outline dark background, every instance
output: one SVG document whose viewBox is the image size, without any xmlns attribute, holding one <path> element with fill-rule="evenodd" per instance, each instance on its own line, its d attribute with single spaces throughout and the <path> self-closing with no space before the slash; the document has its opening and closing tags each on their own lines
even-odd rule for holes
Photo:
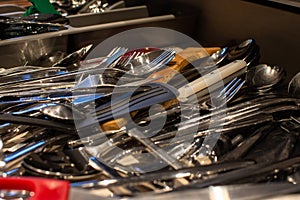
<svg viewBox="0 0 300 200">
<path fill-rule="evenodd" d="M 185 13 L 197 12 L 197 19 L 196 32 L 193 37 L 203 46 L 225 45 L 231 40 L 242 40 L 251 37 L 255 39 L 261 48 L 261 62 L 282 66 L 287 69 L 289 78 L 293 75 L 300 71 L 300 15 L 299 9 L 295 9 L 290 7 L 270 3 L 266 3 L 262 0 L 258 1 L 226 0 L 172 0 L 173 10 L 180 10 Z"/>
</svg>

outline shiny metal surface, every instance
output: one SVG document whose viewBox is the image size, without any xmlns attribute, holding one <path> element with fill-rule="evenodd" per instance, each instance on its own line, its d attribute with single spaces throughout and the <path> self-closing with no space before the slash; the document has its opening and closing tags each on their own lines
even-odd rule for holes
<svg viewBox="0 0 300 200">
<path fill-rule="evenodd" d="M 76 28 L 70 28 L 66 30 L 50 33 L 41 34 L 32 36 L 27 36 L 20 38 L 9 39 L 0 41 L 0 51 L 3 52 L 0 57 L 2 61 L 0 66 L 6 68 L 8 67 L 29 64 L 37 60 L 42 56 L 55 52 L 59 51 L 66 52 L 69 47 L 75 48 L 83 43 L 96 44 L 104 39 L 111 34 L 116 33 L 125 27 L 131 27 L 144 25 L 152 23 L 162 23 L 167 21 L 171 22 L 172 27 L 172 23 L 176 23 L 174 15 L 166 15 L 164 16 L 150 17 L 114 22 Z M 113 28 L 116 32 L 110 32 Z M 85 39 L 83 42 L 83 38 Z"/>
<path fill-rule="evenodd" d="M 107 186 L 113 187 L 122 185 L 129 186 L 145 182 L 152 186 L 146 189 L 151 188 L 156 193 L 174 190 L 179 187 L 199 182 L 201 187 L 206 184 L 211 184 L 211 181 L 222 182 L 222 176 L 226 182 L 226 180 L 234 180 L 241 181 L 234 173 L 234 171 L 228 175 L 226 179 L 226 175 L 217 177 L 220 174 L 211 174 L 212 167 L 211 163 L 219 161 L 218 159 L 220 155 L 211 153 L 210 155 L 201 157 L 199 149 L 202 142 L 201 137 L 215 132 L 225 135 L 225 133 L 234 133 L 240 129 L 246 130 L 242 141 L 247 141 L 251 139 L 245 135 L 252 132 L 247 130 L 253 127 L 258 127 L 266 123 L 281 123 L 281 121 L 277 119 L 278 115 L 277 114 L 283 111 L 295 112 L 296 114 L 299 110 L 299 101 L 295 98 L 268 98 L 264 99 L 258 99 L 247 101 L 237 105 L 230 107 L 226 111 L 222 110 L 218 113 L 229 111 L 227 117 L 225 117 L 225 122 L 219 123 L 216 121 L 220 126 L 210 132 L 206 130 L 209 119 L 212 115 L 202 115 L 198 118 L 192 119 L 181 129 L 183 133 L 181 139 L 173 143 L 169 144 L 166 138 L 161 137 L 165 133 L 158 135 L 162 138 L 157 137 L 151 138 L 145 142 L 136 137 L 135 139 L 148 148 L 131 148 L 131 143 L 126 142 L 134 140 L 134 135 L 130 134 L 130 129 L 120 135 L 116 135 L 117 137 L 110 138 L 115 142 L 127 148 L 123 154 L 130 153 L 138 159 L 141 151 L 148 151 L 152 152 L 152 155 L 156 155 L 156 157 L 150 157 L 150 159 L 157 159 L 158 155 L 165 155 L 160 153 L 155 145 L 163 145 L 168 148 L 170 154 L 177 159 L 177 153 L 185 150 L 191 147 L 191 151 L 187 152 L 187 155 L 181 160 L 194 161 L 197 165 L 206 164 L 211 164 L 206 167 L 210 172 L 205 171 L 203 174 L 199 173 L 199 168 L 195 168 L 196 170 L 195 174 L 191 174 L 190 171 L 181 171 L 182 166 L 173 165 L 173 167 L 179 171 L 169 169 L 165 172 L 154 174 L 146 174 L 146 176 L 142 176 L 137 173 L 136 176 L 129 177 L 133 174 L 124 174 L 124 179 L 107 179 L 92 181 L 88 183 L 83 183 L 83 186 L 91 187 L 92 187 L 98 184 L 99 187 L 107 188 Z M 74 181 L 77 181 L 81 179 L 72 179 L 69 173 L 61 174 L 54 170 L 50 171 L 45 170 L 39 171 L 37 167 L 34 172 L 38 174 L 40 171 L 43 176 L 50 175 L 57 178 L 57 174 L 61 178 L 67 177 Z M 190 147 L 183 143 L 189 134 L 194 134 L 189 131 L 189 126 L 195 126 L 199 126 L 199 132 L 195 134 L 195 140 Z M 10 120 L 14 122 L 25 120 L 30 120 L 30 118 L 17 118 L 13 119 L 14 116 L 7 115 L 3 115 L 1 121 L 7 122 L 4 120 Z M 221 141 L 222 153 L 228 151 L 226 144 L 231 143 L 231 139 L 222 136 Z M 114 153 L 113 148 L 109 148 L 109 144 L 105 143 L 102 143 L 103 150 L 107 150 L 110 155 Z M 135 196 L 135 193 L 143 192 L 148 193 L 143 189 L 138 187 L 133 189 L 130 194 Z M 248 168 L 243 172 L 248 173 L 247 169 L 252 170 L 259 170 L 261 169 L 256 167 L 266 166 L 264 165 L 258 165 L 252 168 L 243 165 L 243 167 Z M 122 155 L 115 155 L 113 162 L 116 162 Z M 169 134 L 169 138 L 172 138 L 172 132 L 165 132 L 166 135 Z M 161 160 L 167 162 L 171 162 L 163 156 Z M 179 193 L 174 193 L 178 198 L 182 198 Z M 88 138 L 86 142 L 94 142 L 94 140 Z M 271 169 L 272 172 L 277 169 L 274 165 Z M 109 136 L 116 133 L 109 133 L 103 137 Z M 54 109 L 54 112 L 60 113 L 59 109 Z M 298 164 L 297 158 L 292 164 Z M 229 167 L 234 167 L 233 163 L 229 163 Z M 73 31 L 74 35 L 78 33 L 74 28 Z M 284 117 L 278 116 L 282 120 L 286 120 Z M 36 121 L 34 125 L 45 120 L 40 121 Z M 61 131 L 61 126 L 56 129 Z M 220 193 L 224 196 L 223 189 Z M 224 167 L 220 170 L 224 173 Z M 173 123 L 172 125 L 176 128 L 176 124 Z M 292 165 L 286 164 L 287 168 Z M 187 178 L 184 180 L 179 181 L 182 178 Z M 67 133 L 70 130 L 64 129 Z M 55 125 L 65 125 L 61 123 Z M 93 174 L 92 176 L 87 178 L 94 178 Z M 123 172 L 120 168 L 119 173 Z M 190 195 L 183 192 L 186 196 Z M 119 192 L 114 191 L 116 195 Z M 126 192 L 120 194 L 126 195 Z M 92 31 L 96 29 L 88 29 Z M 69 39 L 70 35 L 66 35 Z M 49 158 L 53 158 L 50 154 Z M 254 142 L 257 140 L 254 137 Z M 217 194 L 214 194 L 214 199 Z M 167 180 L 160 180 L 163 178 Z M 199 194 L 194 194 L 198 196 L 199 198 Z M 281 140 L 283 144 L 285 142 Z M 138 143 L 132 143 L 135 145 Z M 235 146 L 229 148 L 235 148 Z M 267 172 L 263 176 L 268 174 Z M 82 186 L 79 184 L 76 186 Z M 138 194 L 136 198 L 139 198 Z M 140 198 L 144 198 L 141 195 Z M 193 198 L 192 194 L 190 197 Z"/>
<path fill-rule="evenodd" d="M 298 97 L 299 99 L 300 95 L 300 73 L 297 73 L 290 81 L 288 85 L 288 91 L 291 96 Z"/>
<path fill-rule="evenodd" d="M 283 67 L 277 66 L 272 66 L 265 64 L 261 64 L 249 69 L 247 73 L 246 79 L 249 86 L 254 88 L 258 90 L 267 90 L 271 88 L 281 82 L 285 77 L 285 72 Z"/>
<path fill-rule="evenodd" d="M 141 18 L 148 17 L 148 11 L 146 6 L 136 6 L 138 7 L 125 8 L 121 8 L 104 12 L 102 13 L 85 13 L 74 15 L 67 16 L 67 19 L 71 20 L 70 21 L 70 26 L 75 27 L 80 27 L 89 26 L 106 23 L 116 22 L 122 20 L 122 21 L 127 20 Z"/>
</svg>

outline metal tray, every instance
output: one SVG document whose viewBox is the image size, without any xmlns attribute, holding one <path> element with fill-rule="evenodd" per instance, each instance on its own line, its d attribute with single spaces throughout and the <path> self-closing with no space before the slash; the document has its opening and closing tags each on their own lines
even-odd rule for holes
<svg viewBox="0 0 300 200">
<path fill-rule="evenodd" d="M 70 26 L 75 27 L 79 27 L 90 26 L 99 24 L 108 23 L 125 20 L 135 19 L 147 17 L 149 16 L 148 11 L 146 6 L 135 6 L 137 7 L 123 8 L 111 10 L 101 13 L 91 13 L 83 14 L 71 15 L 67 17 L 70 21 Z"/>
<path fill-rule="evenodd" d="M 161 27 L 173 29 L 189 35 L 193 34 L 194 32 L 196 21 L 194 16 L 180 17 L 176 17 L 173 15 L 167 15 L 151 17 L 140 17 L 145 11 L 145 7 L 141 7 L 136 10 L 136 15 L 131 16 L 132 19 L 123 20 L 106 23 L 92 25 L 79 27 L 74 27 L 70 26 L 68 30 L 64 30 L 55 32 L 41 34 L 22 37 L 9 39 L 0 41 L 0 67 L 7 68 L 31 63 L 42 55 L 46 55 L 52 52 L 61 51 L 69 53 L 79 49 L 84 46 L 90 44 L 96 45 L 103 41 L 107 38 L 118 33 L 129 29 L 141 27 Z M 110 14 L 111 18 L 113 18 L 121 13 L 117 11 Z M 122 14 L 128 13 L 131 9 L 125 11 L 121 11 Z M 135 19 L 134 16 L 140 16 Z M 92 17 L 96 16 L 88 15 Z"/>
</svg>

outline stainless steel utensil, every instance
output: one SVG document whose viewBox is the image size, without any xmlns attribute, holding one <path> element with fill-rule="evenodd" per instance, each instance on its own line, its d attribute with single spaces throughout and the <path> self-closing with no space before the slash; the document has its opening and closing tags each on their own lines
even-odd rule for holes
<svg viewBox="0 0 300 200">
<path fill-rule="evenodd" d="M 244 162 L 239 162 L 225 163 L 213 164 L 209 166 L 201 166 L 189 168 L 182 169 L 173 171 L 169 171 L 153 172 L 134 177 L 130 177 L 121 179 L 109 179 L 101 181 L 95 180 L 83 182 L 79 182 L 71 184 L 73 187 L 88 188 L 103 188 L 114 187 L 124 185 L 130 186 L 133 185 L 137 185 L 143 182 L 148 182 L 158 180 L 167 180 L 179 178 L 187 178 L 191 176 L 197 176 L 207 174 L 212 174 L 229 171 L 235 169 L 244 168 L 248 166 L 249 167 L 253 166 L 253 162 L 246 161 Z"/>
<path fill-rule="evenodd" d="M 296 97 L 300 97 L 300 72 L 296 74 L 290 81 L 288 85 L 288 93 L 292 96 Z"/>
<path fill-rule="evenodd" d="M 246 74 L 246 79 L 248 86 L 256 90 L 261 91 L 265 91 L 270 89 L 275 86 L 282 81 L 285 77 L 285 72 L 283 67 L 266 65 L 267 64 L 261 64 L 254 67 L 250 68 Z"/>
<path fill-rule="evenodd" d="M 237 74 L 236 75 L 245 73 L 246 67 L 246 63 L 243 61 L 235 61 L 202 77 L 178 89 L 179 94 L 177 98 L 180 101 L 187 101 L 189 97 L 200 91 L 203 91 L 208 87 L 220 81 L 233 74 Z M 166 95 L 166 97 L 162 99 L 160 99 L 160 102 L 164 102 L 169 100 L 174 99 L 174 92 L 168 92 L 169 95 Z M 151 103 L 143 104 L 143 102 L 139 103 L 142 104 L 137 108 L 139 109 L 148 107 L 154 104 L 153 103 L 152 101 L 148 101 Z M 120 110 L 117 111 L 119 112 L 114 112 L 115 106 L 114 106 L 112 110 L 108 112 L 112 112 L 116 117 L 120 115 L 120 114 L 124 114 L 126 112 L 120 112 Z M 133 104 L 126 104 L 126 110 L 128 113 L 128 107 L 130 112 L 136 110 L 131 108 L 135 105 Z M 147 99 L 150 99 L 156 97 L 156 93 L 151 94 L 151 90 L 147 95 Z M 143 94 L 138 99 L 143 98 L 144 100 L 144 98 Z M 110 126 L 107 122 L 104 126 Z M 165 88 L 170 88 L 170 86 L 166 85 Z M 112 124 L 116 122 L 108 122 Z M 106 121 L 110 118 L 105 118 Z M 111 115 L 111 120 L 113 116 L 114 115 Z M 136 98 L 135 101 L 138 101 Z M 162 90 L 166 90 L 168 89 L 164 89 Z M 112 105 L 116 105 L 118 104 L 114 104 Z M 120 122 L 117 123 L 120 124 Z"/>
<path fill-rule="evenodd" d="M 240 78 L 235 78 L 228 83 L 227 83 L 221 91 L 217 93 L 210 94 L 210 100 L 201 103 L 201 109 L 211 110 L 220 108 L 225 105 L 231 100 L 233 99 L 233 98 L 245 84 L 245 81 Z"/>
<path fill-rule="evenodd" d="M 129 74 L 141 76 L 152 73 L 154 71 L 163 67 L 168 63 L 174 58 L 175 52 L 175 51 L 171 49 L 169 50 L 159 50 L 150 52 L 143 55 L 135 56 L 125 63 L 127 65 L 121 65 L 121 69 L 125 71 Z"/>
<path fill-rule="evenodd" d="M 58 61 L 51 66 L 56 67 L 58 66 L 63 67 L 71 67 L 69 66 L 74 65 L 78 64 L 79 61 L 85 57 L 88 52 L 89 52 L 93 45 L 91 44 L 90 44 L 70 54 L 62 59 Z"/>
</svg>

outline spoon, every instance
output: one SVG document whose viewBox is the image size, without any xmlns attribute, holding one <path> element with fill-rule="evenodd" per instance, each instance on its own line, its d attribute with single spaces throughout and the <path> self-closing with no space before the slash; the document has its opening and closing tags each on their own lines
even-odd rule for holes
<svg viewBox="0 0 300 200">
<path fill-rule="evenodd" d="M 285 71 L 283 67 L 277 66 L 272 66 L 265 64 L 261 64 L 254 67 L 250 68 L 246 74 L 246 81 L 249 87 L 254 89 L 260 92 L 263 91 L 267 91 L 271 89 L 276 85 L 278 85 L 285 77 Z"/>
<path fill-rule="evenodd" d="M 235 99 L 232 98 L 238 94 L 236 93 L 243 94 L 238 91 L 241 90 L 244 84 L 246 87 L 242 89 L 246 89 L 248 94 L 265 94 L 268 90 L 269 91 L 284 80 L 285 76 L 285 71 L 283 67 L 276 66 L 272 66 L 265 64 L 260 64 L 253 67 L 248 67 L 246 74 L 245 82 L 241 76 L 239 79 L 241 83 L 242 79 L 243 81 L 239 88 L 234 92 L 230 98 L 230 103 L 231 102 Z M 210 101 L 210 96 L 209 99 L 202 104 L 203 105 L 211 104 L 212 103 L 206 103 Z M 245 95 L 240 98 L 243 98 L 249 95 Z M 227 87 L 225 87 L 221 92 L 226 88 Z M 203 108 L 206 109 L 205 105 Z M 250 89 L 250 91 L 247 90 Z"/>
<path fill-rule="evenodd" d="M 228 47 L 225 47 L 220 50 L 212 54 L 210 57 L 215 63 L 217 65 L 223 61 L 226 57 L 228 52 Z"/>
<path fill-rule="evenodd" d="M 298 73 L 293 77 L 289 83 L 288 88 L 288 93 L 293 96 L 299 98 L 300 96 L 300 72 Z"/>
<path fill-rule="evenodd" d="M 258 58 L 259 54 L 259 48 L 254 39 L 250 38 L 248 39 L 243 41 L 237 45 L 230 47 L 228 51 L 226 59 L 225 58 L 223 64 L 225 64 L 234 60 L 238 60 L 237 59 L 246 61 L 248 65 L 250 65 L 254 63 Z"/>
<path fill-rule="evenodd" d="M 190 69 L 185 70 L 187 71 L 182 71 L 182 75 L 186 77 L 189 81 L 193 80 L 199 76 L 199 71 L 202 74 L 210 73 L 209 72 L 215 68 L 212 67 L 217 66 L 222 66 L 227 64 L 235 60 L 242 60 L 246 61 L 248 67 L 250 65 L 257 59 L 258 55 L 258 48 L 254 40 L 252 39 L 248 39 L 237 45 L 225 47 L 214 52 L 209 56 L 199 59 L 196 63 L 192 64 L 197 67 Z M 180 76 L 179 80 L 175 80 L 174 84 L 179 84 L 176 82 L 180 82 L 181 77 Z"/>
</svg>

